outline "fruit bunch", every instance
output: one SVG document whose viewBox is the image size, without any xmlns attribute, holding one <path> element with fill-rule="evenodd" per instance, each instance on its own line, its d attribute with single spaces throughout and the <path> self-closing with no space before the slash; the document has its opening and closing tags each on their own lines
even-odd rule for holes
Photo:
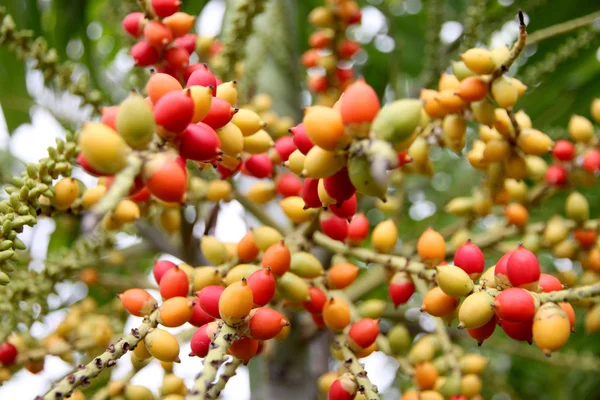
<svg viewBox="0 0 600 400">
<path fill-rule="evenodd" d="M 316 104 L 328 106 L 333 105 L 343 90 L 354 81 L 355 77 L 352 65 L 353 58 L 360 50 L 360 44 L 345 37 L 349 26 L 361 22 L 361 9 L 355 0 L 344 0 L 342 1 L 327 1 L 325 5 L 313 9 L 308 17 L 308 22 L 317 28 L 309 37 L 309 48 L 302 56 L 302 63 L 308 70 L 308 89 L 316 95 Z"/>
</svg>

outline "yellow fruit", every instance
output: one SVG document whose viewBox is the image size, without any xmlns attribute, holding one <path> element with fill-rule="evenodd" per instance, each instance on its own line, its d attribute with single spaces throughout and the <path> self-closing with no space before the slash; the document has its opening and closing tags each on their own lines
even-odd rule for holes
<svg viewBox="0 0 600 400">
<path fill-rule="evenodd" d="M 222 276 L 218 269 L 208 266 L 198 267 L 194 268 L 193 281 L 193 292 L 199 291 L 203 288 L 207 286 L 214 285 L 220 285 L 222 278 Z"/>
<path fill-rule="evenodd" d="M 463 197 L 456 197 L 452 199 L 448 202 L 444 208 L 444 210 L 448 213 L 456 215 L 463 215 L 470 214 L 473 210 L 473 200 L 471 197 L 467 197 L 461 196 Z"/>
<path fill-rule="evenodd" d="M 64 178 L 57 182 L 54 187 L 55 191 L 55 195 L 53 199 L 53 203 L 56 208 L 63 210 L 69 208 L 79 195 L 79 184 L 77 180 L 73 178 Z"/>
<path fill-rule="evenodd" d="M 159 221 L 161 226 L 164 231 L 170 234 L 176 233 L 180 231 L 181 223 L 181 214 L 180 209 L 176 208 L 164 208 L 160 214 Z"/>
<path fill-rule="evenodd" d="M 221 144 L 220 149 L 227 155 L 232 156 L 236 156 L 243 151 L 244 143 L 244 137 L 241 130 L 236 125 L 230 122 L 221 128 L 216 130 Z"/>
<path fill-rule="evenodd" d="M 294 223 L 298 224 L 309 221 L 313 217 L 315 210 L 313 209 L 305 209 L 305 204 L 303 199 L 299 196 L 292 196 L 282 199 L 279 204 L 286 216 Z"/>
<path fill-rule="evenodd" d="M 450 114 L 445 117 L 444 118 L 442 126 L 443 134 L 449 138 L 455 140 L 464 138 L 467 129 L 466 122 L 463 115 L 459 114 Z"/>
<path fill-rule="evenodd" d="M 336 372 L 327 372 L 319 377 L 317 382 L 317 386 L 320 393 L 323 394 L 327 394 L 330 388 L 333 383 L 338 377 L 338 373 Z"/>
<path fill-rule="evenodd" d="M 193 124 L 202 121 L 206 116 L 210 110 L 211 105 L 212 101 L 212 88 L 196 85 L 190 87 L 184 90 L 189 90 L 190 95 L 194 103 L 194 114 L 192 120 Z"/>
<path fill-rule="evenodd" d="M 147 349 L 144 343 L 144 341 L 140 341 L 136 346 L 133 352 L 138 359 L 143 360 L 150 358 L 152 355 Z"/>
<path fill-rule="evenodd" d="M 479 375 L 486 367 L 488 363 L 487 358 L 481 355 L 474 353 L 470 353 L 465 355 L 460 358 L 460 363 L 461 371 L 465 374 L 474 374 Z"/>
<path fill-rule="evenodd" d="M 90 122 L 83 125 L 79 138 L 79 145 L 85 158 L 93 168 L 103 173 L 110 174 L 115 174 L 125 167 L 127 163 L 127 156 L 131 150 L 127 145 L 123 138 L 113 129 L 101 123 Z"/>
<path fill-rule="evenodd" d="M 371 240 L 373 247 L 377 252 L 382 253 L 389 253 L 393 250 L 396 245 L 398 238 L 398 231 L 396 225 L 393 220 L 389 219 L 379 223 L 374 229 L 372 233 Z"/>
<path fill-rule="evenodd" d="M 167 299 L 162 303 L 159 309 L 159 320 L 160 324 L 166 327 L 178 327 L 189 321 L 193 313 L 193 302 L 189 299 L 185 297 L 178 297 L 180 296 Z"/>
<path fill-rule="evenodd" d="M 225 180 L 213 180 L 208 183 L 207 192 L 207 200 L 214 202 L 221 201 L 227 201 L 230 199 L 232 191 L 232 187 L 230 182 Z"/>
<path fill-rule="evenodd" d="M 238 95 L 236 85 L 237 87 L 237 82 L 235 81 L 225 82 L 217 86 L 217 90 L 216 97 L 217 97 L 226 101 L 233 107 L 236 105 Z"/>
<path fill-rule="evenodd" d="M 600 304 L 596 304 L 586 312 L 585 319 L 585 330 L 588 335 L 600 331 Z"/>
<path fill-rule="evenodd" d="M 363 318 L 367 318 L 378 319 L 382 317 L 384 312 L 387 305 L 386 301 L 379 299 L 368 299 L 357 306 L 359 313 Z"/>
<path fill-rule="evenodd" d="M 483 152 L 483 157 L 486 162 L 497 162 L 505 160 L 510 153 L 510 146 L 508 142 L 502 138 L 498 139 L 493 139 L 486 143 L 485 148 Z"/>
<path fill-rule="evenodd" d="M 493 98 L 497 102 L 499 106 L 506 109 L 511 108 L 515 105 L 517 101 L 519 96 L 519 92 L 517 86 L 512 84 L 512 79 L 507 77 L 503 75 L 492 82 L 491 91 Z"/>
<path fill-rule="evenodd" d="M 322 149 L 330 151 L 343 149 L 350 143 L 351 139 L 345 132 L 340 113 L 336 110 L 332 108 L 321 106 L 314 106 L 306 109 L 303 121 L 307 135 L 314 144 Z"/>
<path fill-rule="evenodd" d="M 455 90 L 459 87 L 460 83 L 456 76 L 452 74 L 442 73 L 440 79 L 438 83 L 438 89 L 439 91 L 448 90 Z"/>
<path fill-rule="evenodd" d="M 533 328 L 533 339 L 536 344 L 545 354 L 549 356 L 551 352 L 559 349 L 567 342 L 571 332 L 571 327 L 569 319 L 564 310 L 555 303 L 545 303 L 537 311 L 534 319 Z"/>
<path fill-rule="evenodd" d="M 225 288 L 219 300 L 219 312 L 222 319 L 229 325 L 236 325 L 242 322 L 252 309 L 253 305 L 253 294 L 245 279 L 233 283 Z"/>
<path fill-rule="evenodd" d="M 464 62 L 468 69 L 478 75 L 483 75 L 492 73 L 496 67 L 494 60 L 490 51 L 482 48 L 473 48 L 468 50 L 461 55 L 461 60 Z"/>
<path fill-rule="evenodd" d="M 531 155 L 542 155 L 548 153 L 551 149 L 553 145 L 553 141 L 545 134 L 538 130 L 532 129 L 523 129 L 519 135 L 517 139 L 517 144 L 520 149 L 525 153 Z"/>
<path fill-rule="evenodd" d="M 521 180 L 525 178 L 526 174 L 526 165 L 525 160 L 516 153 L 512 153 L 506 162 L 505 167 L 505 172 L 507 177 L 512 178 L 516 180 Z"/>
<path fill-rule="evenodd" d="M 262 129 L 250 136 L 244 137 L 244 141 L 243 150 L 248 153 L 253 154 L 258 154 L 267 152 L 272 146 L 274 142 L 268 132 Z"/>
<path fill-rule="evenodd" d="M 240 282 L 243 278 L 247 278 L 253 273 L 260 269 L 260 267 L 252 264 L 239 264 L 231 269 L 227 274 L 223 280 L 226 286 L 228 286 L 236 282 Z"/>
<path fill-rule="evenodd" d="M 82 204 L 85 209 L 90 209 L 103 197 L 107 190 L 105 186 L 98 185 L 93 187 L 86 189 L 82 196 Z"/>
<path fill-rule="evenodd" d="M 252 202 L 256 204 L 265 204 L 272 200 L 277 194 L 274 182 L 269 181 L 265 182 L 261 181 L 252 185 L 246 194 L 246 197 Z"/>
<path fill-rule="evenodd" d="M 318 195 L 319 199 L 324 207 L 337 203 L 337 201 L 328 194 L 325 188 L 323 179 L 318 180 Z"/>
<path fill-rule="evenodd" d="M 590 109 L 590 113 L 592 117 L 595 121 L 596 123 L 600 124 L 600 98 L 596 98 L 592 101 Z"/>
<path fill-rule="evenodd" d="M 254 134 L 265 127 L 266 125 L 261 119 L 259 115 L 253 111 L 246 109 L 240 109 L 233 117 L 231 122 L 237 126 L 240 130 L 243 136 L 250 136 Z"/>
<path fill-rule="evenodd" d="M 112 214 L 112 217 L 122 224 L 129 223 L 133 222 L 140 218 L 140 210 L 138 205 L 134 201 L 127 199 L 122 199 L 117 205 Z"/>
<path fill-rule="evenodd" d="M 273 244 L 274 244 L 283 240 L 283 236 L 275 229 L 271 227 L 265 226 L 259 226 L 252 230 L 254 241 L 259 250 L 264 251 Z"/>
<path fill-rule="evenodd" d="M 453 265 L 447 265 L 443 266 L 438 266 L 436 270 L 436 280 L 440 289 L 449 296 L 456 297 L 462 297 L 470 293 L 473 289 L 473 282 L 467 273 L 462 269 Z"/>
<path fill-rule="evenodd" d="M 179 344 L 176 338 L 170 333 L 164 330 L 156 328 L 147 333 L 149 334 L 144 339 L 144 343 L 147 349 L 150 353 L 154 357 L 161 361 L 168 362 L 179 362 Z"/>
<path fill-rule="evenodd" d="M 124 393 L 127 400 L 154 400 L 154 396 L 151 390 L 144 386 L 127 384 L 125 387 Z"/>
<path fill-rule="evenodd" d="M 582 116 L 577 115 L 573 115 L 570 120 L 568 124 L 568 131 L 570 135 L 575 141 L 580 142 L 586 142 L 590 141 L 593 137 L 594 133 L 594 129 L 592 123 L 586 118 Z"/>
<path fill-rule="evenodd" d="M 471 398 L 478 395 L 481 391 L 482 387 L 482 382 L 480 377 L 474 374 L 468 374 L 463 376 L 461 380 L 461 394 L 466 397 Z"/>
<path fill-rule="evenodd" d="M 288 271 L 283 274 L 282 276 L 277 279 L 277 288 L 280 294 L 286 299 L 293 302 L 301 302 L 309 300 L 309 287 L 306 280 L 293 273 Z"/>
<path fill-rule="evenodd" d="M 489 126 L 493 126 L 495 121 L 495 108 L 493 104 L 490 100 L 483 98 L 485 99 L 475 102 L 471 102 L 471 109 L 476 121 L 482 124 Z"/>
<path fill-rule="evenodd" d="M 185 383 L 183 379 L 173 374 L 166 374 L 163 379 L 161 390 L 161 395 L 177 394 L 181 394 L 183 395 L 187 393 L 187 389 Z"/>
<path fill-rule="evenodd" d="M 515 135 L 513 126 L 509 116 L 506 110 L 502 108 L 496 108 L 494 112 L 495 112 L 495 117 L 494 126 L 498 132 L 502 134 L 506 139 L 512 139 Z"/>
<path fill-rule="evenodd" d="M 510 49 L 506 46 L 498 46 L 500 47 L 496 47 L 491 50 L 491 54 L 495 64 L 496 68 L 499 68 L 508 56 L 510 52 Z"/>
<path fill-rule="evenodd" d="M 318 178 L 325 178 L 334 174 L 342 168 L 346 163 L 346 157 L 342 154 L 337 154 L 333 152 L 325 150 L 318 146 L 314 146 L 308 152 L 304 161 L 304 169 L 302 170 L 302 174 L 307 177 Z"/>
<path fill-rule="evenodd" d="M 536 181 L 540 181 L 545 177 L 548 166 L 543 158 L 536 156 L 532 156 L 530 155 L 525 158 L 527 172 L 527 176 Z"/>
<path fill-rule="evenodd" d="M 335 21 L 335 17 L 333 13 L 329 8 L 322 6 L 313 8 L 308 16 L 308 22 L 312 25 L 322 28 L 330 27 Z M 326 393 L 327 391 L 323 392 Z"/>
<path fill-rule="evenodd" d="M 272 107 L 273 101 L 270 95 L 269 95 L 265 93 L 259 93 L 254 96 L 252 100 L 252 104 L 258 113 L 263 112 L 268 110 Z"/>
<path fill-rule="evenodd" d="M 151 106 L 148 103 L 143 97 L 135 92 L 132 92 L 120 105 L 117 115 L 116 122 L 116 126 L 118 133 L 122 136 L 129 146 L 139 149 L 145 149 L 152 140 L 155 130 L 155 124 Z"/>
<path fill-rule="evenodd" d="M 230 259 L 230 255 L 225 244 L 218 240 L 216 237 L 206 235 L 201 238 L 200 243 L 201 250 L 206 259 L 215 265 L 219 265 L 222 264 Z"/>
<path fill-rule="evenodd" d="M 288 159 L 283 165 L 289 168 L 295 175 L 301 175 L 304 169 L 305 160 L 306 156 L 298 150 L 291 153 Z"/>
<path fill-rule="evenodd" d="M 478 328 L 486 324 L 494 315 L 494 298 L 484 291 L 480 291 L 472 294 L 465 298 L 460 307 L 458 316 L 460 323 L 458 328 Z"/>
<path fill-rule="evenodd" d="M 572 192 L 567 198 L 565 202 L 565 209 L 567 217 L 577 222 L 584 222 L 588 220 L 590 211 L 589 203 L 585 196 L 578 192 Z"/>
<path fill-rule="evenodd" d="M 306 279 L 314 279 L 323 275 L 324 271 L 323 266 L 317 257 L 312 254 L 307 252 L 300 251 L 292 253 L 290 267 L 290 271 L 299 276 Z"/>
<path fill-rule="evenodd" d="M 523 181 L 517 181 L 513 179 L 507 178 L 504 183 L 504 187 L 509 194 L 511 200 L 516 200 L 517 202 L 521 202 L 525 199 L 527 192 L 527 184 Z"/>
</svg>

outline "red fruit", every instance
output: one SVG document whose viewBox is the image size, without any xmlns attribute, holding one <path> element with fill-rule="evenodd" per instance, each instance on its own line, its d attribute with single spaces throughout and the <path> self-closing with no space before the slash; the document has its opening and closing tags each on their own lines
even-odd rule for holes
<svg viewBox="0 0 600 400">
<path fill-rule="evenodd" d="M 290 128 L 290 132 L 294 135 L 293 140 L 294 143 L 297 148 L 302 154 L 306 155 L 308 152 L 314 145 L 307 135 L 303 122 L 296 126 L 297 127 Z"/>
<path fill-rule="evenodd" d="M 323 48 L 328 47 L 331 42 L 331 37 L 328 35 L 323 31 L 315 31 L 310 35 L 308 40 L 309 42 L 309 46 L 315 48 Z"/>
<path fill-rule="evenodd" d="M 257 340 L 252 339 L 248 337 L 243 337 L 233 342 L 228 351 L 236 358 L 242 361 L 246 365 L 252 357 L 256 355 L 258 351 L 259 343 Z"/>
<path fill-rule="evenodd" d="M 518 323 L 531 321 L 535 314 L 536 308 L 533 296 L 527 290 L 520 288 L 509 288 L 500 292 L 495 298 L 494 303 L 495 313 L 500 319 L 512 322 L 518 322 Z"/>
<path fill-rule="evenodd" d="M 408 151 L 402 151 L 397 153 L 398 161 L 398 167 L 401 167 L 411 162 L 412 162 L 412 157 L 409 156 L 407 152 Z"/>
<path fill-rule="evenodd" d="M 157 63 L 160 58 L 159 51 L 148 42 L 143 40 L 132 46 L 131 51 L 131 55 L 136 65 L 141 67 L 150 66 Z"/>
<path fill-rule="evenodd" d="M 449 400 L 468 400 L 465 396 L 459 395 L 454 395 L 449 398 Z"/>
<path fill-rule="evenodd" d="M 560 280 L 554 276 L 549 274 L 541 273 L 539 280 L 539 286 L 543 292 L 550 292 L 562 290 L 563 286 Z"/>
<path fill-rule="evenodd" d="M 176 264 L 170 261 L 166 260 L 157 260 L 154 262 L 153 273 L 154 277 L 157 283 L 160 284 L 160 282 L 165 273 L 169 270 L 176 267 Z"/>
<path fill-rule="evenodd" d="M 218 306 L 221 295 L 225 289 L 224 287 L 215 285 L 206 286 L 206 287 L 195 293 L 199 300 L 199 303 L 203 311 L 207 313 L 210 316 L 215 318 L 220 319 L 219 306 Z"/>
<path fill-rule="evenodd" d="M 326 326 L 322 315 L 320 314 L 311 314 L 311 317 L 316 326 L 320 329 L 324 329 Z"/>
<path fill-rule="evenodd" d="M 250 175 L 259 178 L 266 178 L 271 176 L 273 169 L 273 165 L 271 160 L 267 154 L 256 154 L 249 157 L 244 163 L 245 168 Z"/>
<path fill-rule="evenodd" d="M 219 148 L 221 144 L 217 133 L 209 126 L 200 122 L 196 124 L 189 124 L 180 136 L 179 139 L 179 152 L 182 157 L 196 161 L 208 162 L 216 158 L 221 153 Z"/>
<path fill-rule="evenodd" d="M 165 94 L 158 100 L 154 108 L 153 112 L 156 123 L 168 131 L 175 133 L 181 133 L 192 121 L 194 113 L 194 102 L 189 94 L 178 91 L 173 91 Z"/>
<path fill-rule="evenodd" d="M 310 49 L 308 50 L 302 54 L 301 61 L 303 65 L 307 68 L 311 68 L 317 66 L 318 61 L 320 57 L 319 52 L 317 49 Z"/>
<path fill-rule="evenodd" d="M 348 223 L 346 219 L 341 218 L 334 215 L 330 215 L 332 216 L 321 219 L 320 223 L 321 231 L 326 235 L 335 240 L 343 241 L 346 239 L 348 231 Z"/>
<path fill-rule="evenodd" d="M 584 156 L 583 164 L 583 168 L 587 171 L 591 173 L 595 173 L 600 170 L 600 150 L 593 150 L 589 152 Z"/>
<path fill-rule="evenodd" d="M 379 321 L 374 319 L 368 318 L 364 318 L 353 324 L 352 325 L 348 333 L 349 338 L 357 345 L 361 348 L 365 348 L 370 346 L 374 343 L 377 338 L 379 334 Z"/>
<path fill-rule="evenodd" d="M 487 323 L 482 326 L 478 328 L 467 328 L 467 331 L 470 336 L 476 340 L 479 346 L 487 339 L 492 335 L 495 330 L 497 323 L 497 319 L 495 315 Z"/>
<path fill-rule="evenodd" d="M 210 344 L 216 332 L 216 327 L 208 324 L 204 324 L 195 331 L 192 337 L 190 342 L 191 352 L 190 356 L 197 356 L 202 358 L 207 355 L 210 347 Z"/>
<path fill-rule="evenodd" d="M 283 327 L 289 325 L 289 324 L 278 311 L 268 308 L 258 308 L 251 313 L 248 328 L 249 326 L 249 336 L 257 340 L 268 340 L 273 338 L 278 335 Z"/>
<path fill-rule="evenodd" d="M 174 44 L 175 46 L 186 50 L 189 55 L 190 55 L 194 52 L 197 38 L 197 34 L 192 34 L 190 33 L 175 39 Z M 198 65 L 203 65 L 201 64 L 195 64 Z M 189 73 L 191 74 L 193 72 L 193 71 Z M 187 79 L 189 76 L 186 79 L 187 82 Z"/>
<path fill-rule="evenodd" d="M 454 264 L 464 270 L 473 279 L 478 278 L 485 268 L 485 260 L 482 252 L 478 246 L 474 244 L 469 240 L 457 249 L 454 258 Z"/>
<path fill-rule="evenodd" d="M 126 310 L 132 315 L 140 317 L 145 316 L 151 313 L 157 304 L 156 300 L 145 290 L 138 288 L 133 288 L 127 290 L 119 295 L 117 295 Z"/>
<path fill-rule="evenodd" d="M 340 67 L 336 68 L 336 75 L 337 79 L 341 82 L 345 82 L 350 80 L 354 78 L 354 73 L 352 68 L 338 68 Z"/>
<path fill-rule="evenodd" d="M 558 165 L 552 165 L 548 167 L 546 172 L 545 179 L 548 184 L 558 186 L 563 186 L 567 184 L 568 177 L 568 173 L 566 169 L 562 166 Z"/>
<path fill-rule="evenodd" d="M 170 269 L 162 276 L 159 288 L 161 296 L 166 299 L 179 296 L 183 297 L 187 297 L 189 290 L 189 279 L 184 270 L 177 266 L 174 268 Z"/>
<path fill-rule="evenodd" d="M 187 87 L 198 85 L 206 87 L 211 87 L 212 85 L 213 96 L 216 96 L 216 92 L 217 84 L 216 79 L 214 75 L 208 68 L 207 64 L 194 64 L 194 71 L 190 75 L 187 81 Z"/>
<path fill-rule="evenodd" d="M 321 201 L 318 195 L 318 185 L 319 179 L 311 178 L 306 178 L 302 186 L 301 193 L 301 197 L 303 198 L 306 208 L 319 208 L 322 206 Z"/>
<path fill-rule="evenodd" d="M 341 99 L 341 105 L 340 112 L 344 125 L 353 124 L 371 123 L 374 119 L 379 111 L 380 107 L 380 103 L 377 94 L 372 87 L 367 84 L 364 80 L 359 80 L 352 84 L 345 90 Z"/>
<path fill-rule="evenodd" d="M 240 161 L 234 170 L 231 170 L 219 163 L 217 165 L 217 170 L 219 173 L 222 179 L 226 179 L 234 175 L 240 171 L 243 164 L 243 163 L 240 159 Z"/>
<path fill-rule="evenodd" d="M 389 295 L 391 300 L 395 307 L 407 303 L 415 292 L 415 287 L 413 282 L 408 278 L 406 274 L 402 273 L 396 273 L 390 282 L 388 288 Z"/>
<path fill-rule="evenodd" d="M 94 169 L 87 160 L 83 154 L 84 153 L 80 153 L 77 157 L 76 159 L 76 163 L 83 169 L 88 173 L 94 176 L 107 176 L 107 175 Z"/>
<path fill-rule="evenodd" d="M 310 76 L 308 79 L 308 87 L 311 92 L 321 93 L 326 91 L 329 87 L 329 83 L 327 77 L 323 75 L 319 76 Z"/>
<path fill-rule="evenodd" d="M 0 366 L 8 367 L 14 364 L 18 355 L 18 351 L 16 347 L 10 343 L 4 341 L 0 346 Z"/>
<path fill-rule="evenodd" d="M 214 321 L 214 318 L 205 312 L 200 305 L 199 301 L 195 301 L 192 310 L 192 315 L 189 321 L 190 324 L 197 327 L 200 327 L 213 321 Z"/>
<path fill-rule="evenodd" d="M 189 54 L 187 50 L 181 47 L 175 46 L 168 49 L 164 54 L 164 58 L 167 63 L 169 67 L 175 70 L 179 70 L 183 69 L 187 67 L 189 63 Z"/>
<path fill-rule="evenodd" d="M 537 283 L 540 278 L 540 266 L 535 254 L 528 250 L 524 246 L 520 245 L 518 249 L 512 253 L 507 262 L 507 275 L 510 282 L 514 287 L 521 287 L 533 290 L 537 289 Z"/>
<path fill-rule="evenodd" d="M 350 198 L 339 205 L 335 204 L 331 204 L 328 208 L 333 214 L 339 217 L 344 219 L 349 220 L 353 217 L 357 210 L 357 199 L 355 193 Z"/>
<path fill-rule="evenodd" d="M 338 53 L 341 59 L 347 58 L 346 59 L 351 57 L 357 53 L 360 49 L 361 47 L 359 43 L 351 40 L 344 40 L 343 42 L 339 44 L 338 49 Z"/>
<path fill-rule="evenodd" d="M 262 260 L 262 266 L 265 268 L 271 268 L 271 272 L 277 276 L 281 276 L 286 273 L 290 269 L 291 259 L 291 253 L 288 247 L 282 241 L 270 245 L 265 251 Z"/>
<path fill-rule="evenodd" d="M 335 380 L 329 389 L 328 394 L 328 400 L 353 400 L 355 397 L 358 390 L 358 387 L 354 379 L 349 375 L 343 375 L 343 376 Z"/>
<path fill-rule="evenodd" d="M 143 31 L 145 39 L 153 46 L 158 49 L 161 49 L 165 47 L 173 40 L 173 35 L 171 29 L 166 25 L 161 22 L 157 21 L 149 21 L 145 26 Z"/>
<path fill-rule="evenodd" d="M 571 332 L 575 332 L 576 315 L 573 307 L 570 303 L 566 302 L 561 302 L 557 304 L 559 305 L 559 307 L 563 309 L 567 315 L 568 318 L 571 326 Z"/>
<path fill-rule="evenodd" d="M 129 196 L 129 199 L 137 203 L 142 203 L 146 202 L 151 199 L 151 194 L 149 190 L 146 186 L 145 186 L 140 189 L 140 190 L 133 194 Z"/>
<path fill-rule="evenodd" d="M 296 145 L 294 144 L 294 140 L 292 136 L 285 136 L 276 140 L 274 144 L 274 148 L 279 156 L 280 161 L 283 162 L 287 161 L 291 153 L 296 150 Z"/>
<path fill-rule="evenodd" d="M 567 140 L 557 140 L 554 146 L 552 151 L 552 155 L 557 159 L 561 161 L 570 161 L 574 159 L 576 154 L 575 147 L 573 143 Z"/>
<path fill-rule="evenodd" d="M 348 25 L 357 24 L 361 22 L 362 18 L 362 13 L 359 7 L 357 9 L 353 11 L 353 12 L 346 16 L 346 22 Z"/>
<path fill-rule="evenodd" d="M 204 68 L 204 64 L 198 63 L 195 63 L 191 64 L 185 69 L 184 74 L 184 80 L 187 82 L 192 74 L 196 71 L 200 69 Z M 217 91 L 213 91 L 213 96 L 215 92 Z M 186 46 L 181 46 L 184 47 Z"/>
<path fill-rule="evenodd" d="M 348 230 L 347 239 L 353 244 L 358 244 L 367 238 L 369 231 L 369 222 L 367 218 L 362 212 L 353 216 L 348 226 Z"/>
<path fill-rule="evenodd" d="M 497 285 L 501 285 L 505 287 L 510 285 L 507 274 L 507 263 L 509 259 L 513 252 L 510 252 L 503 255 L 498 261 L 495 266 L 494 271 L 495 280 Z"/>
<path fill-rule="evenodd" d="M 122 24 L 123 27 L 127 33 L 134 37 L 138 37 L 141 36 L 143 30 L 141 24 L 145 17 L 142 12 L 131 12 L 123 19 Z"/>
<path fill-rule="evenodd" d="M 263 268 L 249 275 L 247 282 L 248 285 L 252 291 L 254 304 L 262 307 L 269 303 L 275 294 L 276 286 L 276 282 L 270 268 Z"/>
<path fill-rule="evenodd" d="M 578 242 L 582 248 L 587 249 L 591 248 L 595 244 L 596 240 L 596 231 L 593 229 L 574 229 L 574 237 Z"/>
<path fill-rule="evenodd" d="M 181 4 L 181 0 L 152 0 L 151 3 L 154 10 L 157 16 L 161 18 L 167 17 L 177 12 Z"/>
<path fill-rule="evenodd" d="M 355 194 L 356 190 L 351 182 L 349 177 L 347 168 L 344 167 L 337 172 L 331 176 L 323 179 L 324 187 L 328 195 L 334 199 L 339 203 L 341 203 L 351 198 Z"/>
<path fill-rule="evenodd" d="M 530 344 L 532 343 L 533 335 L 533 321 L 521 322 L 512 322 L 505 320 L 500 319 L 499 324 L 504 332 L 512 339 L 518 341 L 528 342 Z"/>
<path fill-rule="evenodd" d="M 291 173 L 285 173 L 279 177 L 277 181 L 276 188 L 277 192 L 284 197 L 296 196 L 300 194 L 302 189 L 302 183 L 300 179 L 295 175 Z"/>
<path fill-rule="evenodd" d="M 117 115 L 119 108 L 119 106 L 110 106 L 106 107 L 102 107 L 101 109 L 102 119 L 102 123 L 116 130 L 116 121 Z"/>
<path fill-rule="evenodd" d="M 161 200 L 168 202 L 177 202 L 181 201 L 187 188 L 187 172 L 176 159 L 165 159 L 150 176 L 146 181 L 146 185 L 151 194 Z"/>
<path fill-rule="evenodd" d="M 231 107 L 231 105 L 226 101 L 217 97 L 213 97 L 209 111 L 205 118 L 201 121 L 215 129 L 221 128 L 231 121 L 232 117 L 237 111 L 237 109 Z"/>
<path fill-rule="evenodd" d="M 302 303 L 302 306 L 309 312 L 313 314 L 321 314 L 324 306 L 327 300 L 326 294 L 320 289 L 316 287 L 309 287 L 309 296 L 310 300 Z"/>
</svg>

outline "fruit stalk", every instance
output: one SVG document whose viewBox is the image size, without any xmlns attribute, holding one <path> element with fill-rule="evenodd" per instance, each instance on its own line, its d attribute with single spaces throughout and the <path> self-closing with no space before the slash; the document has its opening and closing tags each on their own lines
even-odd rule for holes
<svg viewBox="0 0 600 400">
<path fill-rule="evenodd" d="M 233 190 L 233 198 L 239 202 L 243 206 L 245 210 L 249 211 L 257 219 L 264 225 L 272 227 L 279 231 L 281 233 L 285 235 L 290 234 L 290 229 L 286 226 L 282 226 L 274 220 L 260 207 L 251 202 L 244 196 L 234 187 Z"/>
<path fill-rule="evenodd" d="M 115 365 L 117 360 L 125 354 L 129 350 L 135 347 L 148 334 L 150 330 L 158 325 L 158 317 L 159 313 L 156 309 L 146 318 L 138 328 L 132 329 L 132 331 L 113 345 L 111 344 L 103 354 L 95 358 L 80 370 L 68 375 L 42 397 L 38 397 L 39 400 L 58 400 L 70 395 L 74 389 L 86 384 L 92 379 L 100 374 L 104 369 L 109 368 Z"/>
<path fill-rule="evenodd" d="M 588 25 L 593 23 L 600 18 L 600 11 L 597 11 L 590 14 L 577 18 L 542 29 L 537 30 L 528 36 L 528 45 L 531 45 L 555 36 L 561 35 Z"/>
<path fill-rule="evenodd" d="M 237 368 L 241 363 L 241 361 L 235 358 L 227 363 L 224 369 L 219 377 L 217 381 L 213 386 L 208 392 L 209 398 L 217 399 L 227 383 L 236 373 Z"/>
<path fill-rule="evenodd" d="M 557 291 L 545 293 L 539 293 L 540 303 L 553 302 L 564 302 L 575 301 L 580 300 L 585 298 L 594 297 L 600 295 L 600 283 L 595 284 Z"/>
<path fill-rule="evenodd" d="M 527 36 L 526 25 L 524 19 L 524 14 L 520 9 L 518 13 L 519 23 L 519 36 L 517 42 L 513 46 L 509 54 L 499 67 L 494 71 L 491 81 L 499 77 L 508 71 L 514 62 L 525 48 L 527 40 Z"/>
<path fill-rule="evenodd" d="M 345 344 L 346 336 L 342 334 L 336 335 L 336 345 L 340 350 L 344 358 L 343 365 L 349 372 L 353 374 L 357 381 L 359 388 L 359 393 L 362 393 L 367 400 L 379 400 L 380 398 L 377 391 L 377 387 L 372 384 L 367 375 L 367 373 L 359 362 L 353 351 Z"/>
<path fill-rule="evenodd" d="M 236 329 L 224 323 L 222 323 L 214 339 L 211 343 L 209 352 L 204 359 L 204 368 L 195 381 L 192 389 L 185 400 L 202 400 L 210 398 L 208 394 L 214 385 L 214 381 L 219 367 L 223 364 L 227 350 L 234 340 L 237 334 Z"/>
</svg>

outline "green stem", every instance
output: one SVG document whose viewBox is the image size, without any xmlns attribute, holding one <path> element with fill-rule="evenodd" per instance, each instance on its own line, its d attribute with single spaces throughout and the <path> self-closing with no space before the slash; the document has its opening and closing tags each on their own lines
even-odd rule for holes
<svg viewBox="0 0 600 400">
<path fill-rule="evenodd" d="M 241 361 L 235 358 L 227 363 L 225 367 L 214 386 L 208 391 L 209 398 L 217 399 L 229 380 L 236 374 L 237 367 L 241 364 Z"/>
<path fill-rule="evenodd" d="M 110 345 L 104 353 L 93 360 L 82 368 L 73 373 L 68 375 L 43 396 L 43 400 L 61 400 L 66 397 L 69 397 L 72 392 L 80 386 L 89 383 L 89 381 L 100 374 L 104 369 L 109 368 L 115 365 L 117 360 L 125 354 L 129 350 L 135 347 L 148 334 L 150 330 L 158 325 L 158 311 L 156 310 L 149 315 L 137 329 L 133 329 L 130 333 L 113 345 Z"/>
<path fill-rule="evenodd" d="M 539 293 L 540 303 L 553 302 L 565 302 L 581 300 L 590 297 L 594 297 L 600 295 L 600 282 L 595 284 L 557 291 L 545 293 Z"/>
<path fill-rule="evenodd" d="M 561 35 L 580 28 L 591 24 L 600 18 L 600 11 L 597 11 L 590 14 L 568 21 L 550 26 L 546 28 L 538 30 L 529 35 L 528 41 L 527 45 L 531 45 L 555 36 Z"/>
<path fill-rule="evenodd" d="M 380 398 L 378 394 L 377 387 L 373 385 L 367 376 L 367 373 L 359 362 L 355 354 L 345 343 L 346 338 L 344 334 L 336 335 L 336 340 L 335 344 L 340 350 L 344 358 L 343 365 L 349 372 L 353 374 L 357 381 L 360 393 L 362 393 L 367 400 L 379 400 Z"/>
</svg>

